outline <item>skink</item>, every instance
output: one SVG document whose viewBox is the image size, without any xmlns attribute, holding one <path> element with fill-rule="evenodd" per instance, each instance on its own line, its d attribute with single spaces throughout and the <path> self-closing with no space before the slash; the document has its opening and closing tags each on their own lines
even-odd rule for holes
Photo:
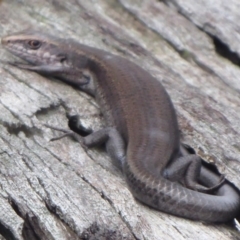
<svg viewBox="0 0 240 240">
<path fill-rule="evenodd" d="M 78 135 L 78 140 L 82 145 L 90 147 L 105 142 L 107 150 L 111 157 L 120 163 L 130 190 L 136 199 L 156 209 L 185 218 L 210 222 L 226 222 L 239 215 L 240 205 L 240 197 L 238 191 L 228 183 L 222 181 L 221 177 L 202 166 L 200 158 L 193 154 L 188 154 L 183 148 L 180 143 L 177 117 L 172 103 L 169 96 L 159 81 L 137 65 L 126 59 L 95 48 L 83 45 L 67 39 L 61 39 L 33 30 L 27 30 L 1 39 L 2 45 L 12 53 L 31 64 L 13 63 L 17 67 L 34 71 L 43 74 L 56 77 L 86 92 L 95 97 L 100 106 L 106 122 L 106 128 L 82 137 Z M 71 120 L 77 128 L 79 123 L 78 119 L 75 115 Z"/>
</svg>

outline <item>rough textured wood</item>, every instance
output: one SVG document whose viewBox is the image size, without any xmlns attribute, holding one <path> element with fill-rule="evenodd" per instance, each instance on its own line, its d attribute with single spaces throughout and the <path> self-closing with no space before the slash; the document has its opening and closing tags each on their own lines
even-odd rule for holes
<svg viewBox="0 0 240 240">
<path fill-rule="evenodd" d="M 70 111 L 80 113 L 85 125 L 98 130 L 103 124 L 97 104 L 88 96 L 58 81 L 52 81 L 34 73 L 20 70 L 3 63 L 14 58 L 0 48 L 0 189 L 0 239 L 150 239 L 240 239 L 238 231 L 229 225 L 210 225 L 179 218 L 150 209 L 134 200 L 127 187 L 121 171 L 116 168 L 102 149 L 94 149 L 85 151 L 74 141 L 66 138 L 56 142 L 49 142 L 50 138 L 59 134 L 44 127 L 42 123 L 48 123 L 56 126 L 67 127 L 66 113 Z M 39 1 L 33 0 L 19 1 L 0 1 L 0 36 L 30 27 L 42 28 L 62 37 L 71 37 L 80 42 L 118 54 L 132 60 L 153 74 L 167 89 L 177 109 L 183 140 L 192 147 L 205 159 L 216 164 L 219 170 L 227 176 L 236 186 L 240 186 L 240 144 L 239 140 L 240 128 L 239 120 L 240 104 L 240 71 L 238 66 L 240 50 L 238 27 L 239 23 L 239 4 L 236 0 L 224 1 L 204 0 L 200 1 L 180 0 L 163 1 L 149 0 L 101 0 Z M 220 56 L 216 51 L 228 57 L 231 61 Z"/>
</svg>

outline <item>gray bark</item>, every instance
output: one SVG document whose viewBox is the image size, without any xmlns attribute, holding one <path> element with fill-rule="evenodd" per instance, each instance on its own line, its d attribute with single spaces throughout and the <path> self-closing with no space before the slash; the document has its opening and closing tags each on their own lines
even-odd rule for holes
<svg viewBox="0 0 240 240">
<path fill-rule="evenodd" d="M 60 134 L 47 128 L 42 123 L 46 123 L 67 129 L 66 113 L 70 111 L 81 114 L 85 126 L 98 130 L 103 124 L 98 106 L 92 98 L 63 83 L 7 65 L 5 61 L 13 60 L 13 56 L 0 47 L 0 185 L 0 239 L 131 239 L 240 239 L 238 230 L 226 224 L 216 225 L 205 224 L 175 217 L 149 208 L 136 201 L 129 191 L 121 171 L 113 164 L 103 149 L 90 149 L 86 151 L 69 137 L 50 143 L 51 138 Z M 239 4 L 237 0 L 203 0 L 199 1 L 181 0 L 98 0 L 43 1 L 27 0 L 23 1 L 9 0 L 0 2 L 0 37 L 29 27 L 40 28 L 60 37 L 73 38 L 82 43 L 103 49 L 129 59 L 141 66 L 162 82 L 172 99 L 177 111 L 183 141 L 195 149 L 197 153 L 207 161 L 214 163 L 227 178 L 237 186 L 240 186 L 240 142 L 238 138 L 240 131 L 240 83 L 239 56 L 240 52 L 239 29 Z"/>
</svg>

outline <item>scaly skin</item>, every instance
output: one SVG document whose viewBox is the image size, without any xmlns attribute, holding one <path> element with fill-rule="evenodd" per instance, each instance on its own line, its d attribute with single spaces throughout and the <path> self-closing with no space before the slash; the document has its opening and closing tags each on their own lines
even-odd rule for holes
<svg viewBox="0 0 240 240">
<path fill-rule="evenodd" d="M 240 197 L 238 191 L 226 182 L 219 184 L 220 177 L 202 166 L 198 156 L 183 154 L 180 145 L 178 125 L 175 110 L 167 93 L 161 84 L 147 72 L 135 64 L 123 58 L 104 51 L 76 43 L 70 40 L 61 40 L 36 31 L 28 30 L 2 39 L 2 43 L 7 50 L 33 65 L 19 64 L 13 64 L 19 67 L 57 77 L 68 83 L 72 84 L 87 92 L 96 98 L 103 112 L 108 128 L 83 138 L 85 146 L 93 146 L 99 141 L 108 141 L 110 155 L 120 161 L 130 189 L 133 195 L 140 201 L 159 210 L 179 216 L 191 219 L 212 222 L 225 222 L 231 220 L 239 214 L 240 206 Z M 215 190 L 214 194 L 203 193 L 210 190 Z M 182 186 L 183 181 L 189 188 Z M 185 166 L 183 172 L 181 166 Z M 196 180 L 200 179 L 201 184 Z"/>
</svg>

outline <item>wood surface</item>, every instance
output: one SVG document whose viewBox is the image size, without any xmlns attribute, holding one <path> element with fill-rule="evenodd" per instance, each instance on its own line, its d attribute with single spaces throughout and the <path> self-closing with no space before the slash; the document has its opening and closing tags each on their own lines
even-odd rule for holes
<svg viewBox="0 0 240 240">
<path fill-rule="evenodd" d="M 128 189 L 122 173 L 113 163 L 102 148 L 85 150 L 76 142 L 68 137 L 55 142 L 48 141 L 60 134 L 43 126 L 44 122 L 59 127 L 67 128 L 66 113 L 71 112 L 81 114 L 84 125 L 95 130 L 101 128 L 104 124 L 97 103 L 89 96 L 59 81 L 48 79 L 35 73 L 18 69 L 5 63 L 17 59 L 0 47 L 0 240 L 14 239 L 21 240 L 105 239 L 109 240 L 128 239 L 152 240 L 171 239 L 222 239 L 240 239 L 240 234 L 234 224 L 209 224 L 187 220 L 154 210 L 136 201 Z M 240 61 L 240 3 L 236 0 L 167 0 L 163 1 L 151 0 L 50 0 L 2 0 L 0 4 L 0 37 L 28 28 L 40 29 L 60 37 L 71 38 L 88 45 L 106 50 L 129 59 L 144 68 L 162 82 L 171 97 L 177 112 L 183 142 L 191 146 L 205 160 L 214 164 L 232 182 L 240 188 Z"/>
</svg>

